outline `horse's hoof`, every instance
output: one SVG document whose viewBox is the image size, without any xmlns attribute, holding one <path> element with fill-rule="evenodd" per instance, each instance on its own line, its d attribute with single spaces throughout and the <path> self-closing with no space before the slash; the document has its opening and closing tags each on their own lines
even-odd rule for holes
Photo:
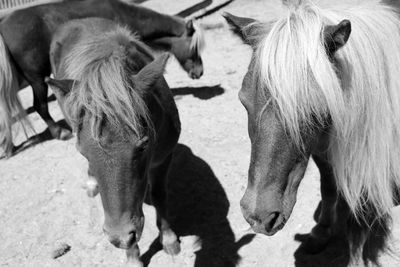
<svg viewBox="0 0 400 267">
<path fill-rule="evenodd" d="M 165 252 L 170 255 L 176 255 L 181 251 L 180 244 L 176 235 L 171 231 L 167 233 L 164 233 L 161 239 L 161 243 Z"/>
<path fill-rule="evenodd" d="M 71 139 L 73 136 L 72 132 L 70 130 L 66 129 L 61 129 L 61 131 L 60 131 L 58 139 L 61 140 L 65 140 L 63 141 Z"/>
<path fill-rule="evenodd" d="M 4 159 L 3 158 L 7 159 L 13 156 L 17 151 L 17 147 L 15 146 L 11 143 L 12 144 L 7 145 L 2 149 L 3 151 L 0 150 L 0 159 Z"/>
<path fill-rule="evenodd" d="M 94 198 L 99 192 L 99 188 L 98 184 L 96 180 L 92 178 L 89 178 L 86 182 L 86 190 L 88 197 Z"/>
<path fill-rule="evenodd" d="M 0 154 L 0 159 L 7 159 L 13 156 L 14 153 L 12 152 L 2 152 L 4 153 Z"/>
<path fill-rule="evenodd" d="M 166 245 L 163 245 L 163 250 L 169 255 L 175 255 L 179 254 L 181 250 L 180 245 L 181 244 L 177 241 L 174 242 L 174 243 Z"/>
</svg>

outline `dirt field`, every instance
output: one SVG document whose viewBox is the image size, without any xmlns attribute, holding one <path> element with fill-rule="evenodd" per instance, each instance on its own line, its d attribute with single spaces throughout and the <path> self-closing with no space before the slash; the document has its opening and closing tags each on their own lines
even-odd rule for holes
<svg viewBox="0 0 400 267">
<path fill-rule="evenodd" d="M 197 81 L 190 80 L 173 59 L 169 64 L 166 78 L 175 95 L 182 123 L 182 134 L 175 158 L 170 180 L 170 211 L 172 215 L 173 227 L 180 236 L 182 250 L 179 255 L 172 257 L 159 250 L 156 240 L 158 233 L 155 223 L 155 212 L 153 207 L 145 205 L 144 209 L 146 221 L 142 239 L 139 243 L 145 263 L 149 266 L 176 267 L 195 266 L 199 267 L 268 266 L 347 266 L 348 258 L 343 250 L 346 246 L 338 241 L 333 243 L 319 255 L 306 255 L 299 248 L 302 242 L 294 240 L 297 234 L 307 234 L 315 223 L 312 216 L 320 199 L 318 170 L 312 162 L 300 187 L 297 204 L 287 225 L 273 237 L 252 234 L 240 211 L 239 202 L 245 190 L 250 151 L 245 110 L 238 101 L 237 94 L 249 61 L 251 51 L 229 32 L 226 27 L 206 31 L 207 48 L 204 53 L 205 76 Z M 124 251 L 114 248 L 102 233 L 103 213 L 99 197 L 90 200 L 82 188 L 86 178 L 87 162 L 76 150 L 73 139 L 65 142 L 52 140 L 41 143 L 9 159 L 0 160 L 0 266 L 122 266 L 126 260 Z M 234 14 L 262 19 L 270 9 L 268 0 L 238 0 L 225 9 Z M 146 5 L 167 13 L 174 14 L 194 2 L 189 0 L 173 1 L 151 0 Z M 391 252 L 384 253 L 378 258 L 383 266 L 400 266 L 399 239 L 393 238 L 391 242 Z M 56 260 L 51 259 L 51 252 L 64 242 L 71 246 L 71 251 Z M 30 116 L 38 134 L 46 129 L 43 122 L 35 113 Z M 395 214 L 393 236 L 400 237 L 400 209 Z M 25 107 L 31 106 L 32 97 L 29 89 L 21 92 Z M 56 103 L 51 102 L 51 112 L 57 120 L 63 119 Z M 218 13 L 204 19 L 208 23 L 224 22 Z M 25 138 L 20 135 L 17 140 L 21 141 Z"/>
</svg>

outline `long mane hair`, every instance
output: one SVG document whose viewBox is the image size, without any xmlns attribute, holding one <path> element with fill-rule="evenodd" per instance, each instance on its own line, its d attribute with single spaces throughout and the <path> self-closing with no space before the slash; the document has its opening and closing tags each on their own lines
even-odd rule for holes
<svg viewBox="0 0 400 267">
<path fill-rule="evenodd" d="M 285 0 L 284 5 L 285 11 L 281 17 L 266 24 L 268 29 L 268 34 L 261 36 L 262 40 L 258 48 L 258 60 L 256 67 L 260 74 L 260 81 L 266 96 L 270 96 L 279 109 L 281 117 L 290 135 L 298 146 L 302 147 L 301 132 L 304 127 L 312 127 L 329 117 L 332 124 L 331 129 L 329 153 L 339 191 L 345 199 L 356 218 L 362 218 L 367 210 L 374 212 L 378 217 L 388 216 L 394 204 L 394 187 L 400 187 L 400 20 L 395 10 L 377 0 L 368 0 L 356 5 L 338 6 L 324 9 L 307 0 Z M 335 54 L 333 62 L 328 56 L 325 48 L 324 29 L 326 25 L 338 24 L 342 19 L 349 19 L 352 25 L 352 32 L 346 45 Z"/>
<path fill-rule="evenodd" d="M 82 123 L 82 111 L 89 114 L 91 118 L 92 136 L 98 141 L 101 134 L 101 128 L 105 118 L 113 128 L 129 135 L 133 134 L 141 137 L 145 129 L 143 121 L 152 130 L 152 125 L 147 106 L 140 92 L 133 85 L 130 77 L 134 75 L 132 68 L 128 63 L 129 50 L 133 42 L 137 45 L 141 45 L 140 43 L 130 31 L 123 27 L 119 26 L 98 36 L 90 35 L 86 38 L 82 38 L 66 56 L 62 67 L 65 71 L 65 76 L 72 79 L 76 80 L 72 90 L 65 103 L 65 108 L 75 129 Z M 147 51 L 144 45 L 139 51 Z M 148 56 L 152 57 L 148 51 Z"/>
<path fill-rule="evenodd" d="M 191 51 L 196 53 L 200 56 L 203 51 L 205 48 L 205 38 L 203 28 L 198 23 L 193 21 L 193 25 L 194 31 L 190 45 L 190 49 Z"/>
</svg>

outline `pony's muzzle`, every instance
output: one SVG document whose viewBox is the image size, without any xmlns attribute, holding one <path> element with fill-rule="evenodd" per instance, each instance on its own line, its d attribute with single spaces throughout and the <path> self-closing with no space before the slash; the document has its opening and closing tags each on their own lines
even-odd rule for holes
<svg viewBox="0 0 400 267">
<path fill-rule="evenodd" d="M 140 221 L 137 225 L 132 224 L 126 225 L 122 227 L 107 227 L 107 225 L 103 225 L 103 231 L 108 238 L 109 242 L 118 248 L 124 249 L 128 249 L 132 247 L 136 243 L 140 240 L 143 228 L 144 218 L 139 220 Z"/>
<path fill-rule="evenodd" d="M 113 231 L 109 231 L 104 225 L 103 230 L 104 232 L 108 238 L 109 242 L 115 246 L 115 247 L 123 249 L 128 249 L 139 240 L 136 239 L 137 236 L 136 231 L 132 230 L 126 233 L 120 232 L 120 233 Z"/>
<path fill-rule="evenodd" d="M 278 210 L 270 211 L 254 209 L 250 209 L 245 197 L 241 201 L 241 207 L 242 213 L 245 219 L 250 225 L 254 232 L 267 235 L 269 236 L 273 235 L 281 229 L 282 229 L 286 221 L 283 214 Z"/>
<path fill-rule="evenodd" d="M 115 246 L 115 247 L 123 249 L 129 249 L 136 241 L 136 236 L 135 232 L 132 232 L 125 237 L 113 236 L 109 236 L 109 242 Z"/>
<path fill-rule="evenodd" d="M 273 235 L 281 229 L 283 228 L 285 220 L 283 216 L 280 212 L 272 212 L 264 219 L 262 219 L 256 215 L 254 214 L 246 216 L 245 217 L 246 220 L 249 224 L 253 230 L 254 232 L 267 235 L 269 236 Z"/>
<path fill-rule="evenodd" d="M 202 77 L 203 73 L 203 68 L 199 69 L 201 68 L 197 68 L 192 70 L 189 72 L 189 77 L 192 79 L 200 79 Z"/>
</svg>

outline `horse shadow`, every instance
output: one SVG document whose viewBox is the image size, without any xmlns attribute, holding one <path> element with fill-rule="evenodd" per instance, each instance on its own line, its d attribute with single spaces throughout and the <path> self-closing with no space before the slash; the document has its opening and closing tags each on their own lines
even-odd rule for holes
<svg viewBox="0 0 400 267">
<path fill-rule="evenodd" d="M 171 88 L 172 93 L 174 97 L 177 96 L 192 95 L 197 98 L 203 100 L 207 100 L 217 96 L 222 95 L 225 91 L 226 90 L 219 85 L 214 85 L 216 86 L 193 87 L 187 87 Z"/>
<path fill-rule="evenodd" d="M 244 236 L 239 241 L 235 242 L 235 237 L 227 218 L 229 207 L 229 203 L 225 192 L 209 165 L 203 160 L 192 153 L 189 147 L 179 143 L 174 153 L 174 158 L 171 167 L 168 188 L 169 203 L 168 204 L 170 221 L 172 228 L 178 236 L 183 236 L 194 235 L 199 237 L 199 243 L 201 247 L 196 253 L 195 267 L 202 267 L 206 266 L 211 267 L 232 267 L 236 266 L 240 259 L 238 251 L 241 247 L 251 242 L 254 237 L 254 234 Z M 152 257 L 162 248 L 157 237 L 153 242 L 148 250 L 140 257 L 145 266 L 148 266 Z"/>
<path fill-rule="evenodd" d="M 352 259 L 351 255 L 357 255 L 357 252 L 361 251 L 359 255 L 365 266 L 382 266 L 378 261 L 378 256 L 384 252 L 390 252 L 387 242 L 390 235 L 390 220 L 381 220 L 380 222 L 368 223 L 357 222 L 354 218 L 349 218 L 346 223 L 346 229 L 341 229 L 337 235 L 333 236 L 325 248 L 317 254 L 312 254 L 307 251 L 307 240 L 310 238 L 310 234 L 295 234 L 295 240 L 300 242 L 300 245 L 294 254 L 296 267 L 315 267 L 319 266 L 330 267 L 347 267 L 352 263 Z M 320 202 L 314 214 L 314 220 L 317 221 L 318 215 L 321 208 Z"/>
</svg>

